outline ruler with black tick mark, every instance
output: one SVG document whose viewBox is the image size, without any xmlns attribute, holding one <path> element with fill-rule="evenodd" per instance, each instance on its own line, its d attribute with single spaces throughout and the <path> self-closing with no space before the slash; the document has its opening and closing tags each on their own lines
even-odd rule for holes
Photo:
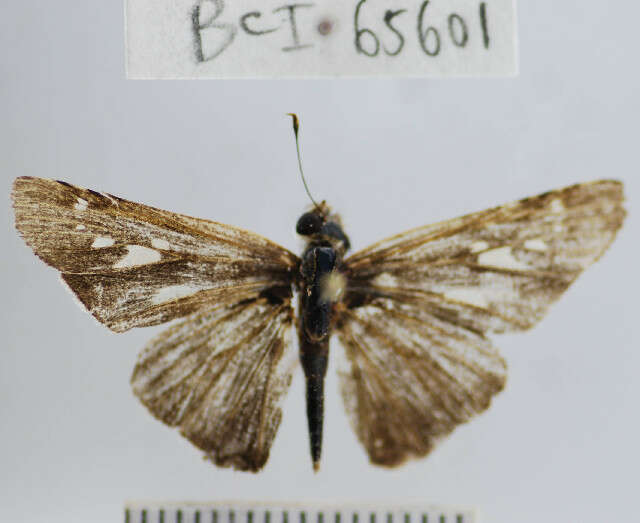
<svg viewBox="0 0 640 523">
<path fill-rule="evenodd" d="M 294 504 L 271 505 L 265 504 L 255 504 L 186 503 L 176 504 L 152 503 L 129 503 L 125 506 L 124 519 L 125 523 L 479 523 L 474 510 L 434 506 L 404 508 L 400 506 L 393 507 L 377 505 L 329 506 Z"/>
</svg>

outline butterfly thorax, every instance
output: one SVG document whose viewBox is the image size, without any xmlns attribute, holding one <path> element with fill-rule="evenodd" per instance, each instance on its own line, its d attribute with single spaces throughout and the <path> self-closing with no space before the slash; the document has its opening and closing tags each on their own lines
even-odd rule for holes
<svg viewBox="0 0 640 523">
<path fill-rule="evenodd" d="M 329 208 L 324 204 L 301 216 L 297 224 L 297 232 L 307 238 L 307 244 L 301 258 L 299 286 L 300 296 L 300 312 L 301 330 L 309 341 L 320 342 L 329 336 L 333 306 L 342 299 L 347 280 L 341 271 L 342 262 L 345 252 L 349 249 L 350 243 L 342 228 L 339 216 L 329 214 Z"/>
<path fill-rule="evenodd" d="M 350 244 L 348 238 L 344 233 L 338 216 L 329 214 L 327 205 L 323 204 L 310 212 L 303 214 L 296 225 L 297 232 L 307 238 L 307 244 L 301 258 L 299 288 L 300 293 L 299 308 L 299 324 L 298 328 L 301 364 L 305 373 L 307 388 L 307 412 L 314 468 L 319 463 L 321 450 L 323 411 L 323 386 L 328 362 L 329 342 L 334 307 L 342 298 L 347 281 L 341 270 L 343 257 Z"/>
</svg>

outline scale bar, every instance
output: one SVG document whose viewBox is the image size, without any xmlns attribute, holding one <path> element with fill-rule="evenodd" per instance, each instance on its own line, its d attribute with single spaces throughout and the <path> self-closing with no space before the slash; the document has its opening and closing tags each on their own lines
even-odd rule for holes
<svg viewBox="0 0 640 523">
<path fill-rule="evenodd" d="M 422 508 L 411 508 L 368 506 L 316 506 L 310 507 L 299 504 L 266 506 L 267 505 L 252 506 L 224 504 L 191 503 L 179 504 L 147 503 L 130 503 L 125 506 L 124 515 L 124 523 L 478 523 L 475 512 L 469 509 L 458 509 L 433 506 Z"/>
</svg>

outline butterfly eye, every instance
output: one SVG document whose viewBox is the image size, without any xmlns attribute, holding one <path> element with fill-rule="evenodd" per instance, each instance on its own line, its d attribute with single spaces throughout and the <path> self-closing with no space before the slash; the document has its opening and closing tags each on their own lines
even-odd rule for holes
<svg viewBox="0 0 640 523">
<path fill-rule="evenodd" d="M 296 226 L 296 230 L 298 234 L 307 236 L 319 232 L 322 226 L 322 219 L 317 213 L 309 212 L 302 215 L 299 219 Z"/>
</svg>

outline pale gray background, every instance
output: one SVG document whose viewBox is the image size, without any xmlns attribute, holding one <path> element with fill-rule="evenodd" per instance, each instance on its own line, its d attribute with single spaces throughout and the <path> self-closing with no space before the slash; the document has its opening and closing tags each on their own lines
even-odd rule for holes
<svg viewBox="0 0 640 523">
<path fill-rule="evenodd" d="M 639 440 L 638 247 L 638 39 L 639 4 L 545 0 L 519 5 L 521 75 L 517 79 L 425 81 L 323 81 L 134 82 L 124 80 L 122 7 L 119 1 L 34 0 L 27 2 L 2 2 L 0 9 L 0 171 L 2 175 L 2 350 L 0 354 L 0 521 L 119 521 L 124 499 L 375 501 L 443 503 L 479 506 L 487 522 L 592 521 L 636 521 Z M 611 176 L 625 181 L 630 212 L 625 228 L 602 261 L 587 271 L 537 328 L 529 333 L 495 339 L 511 367 L 508 384 L 487 413 L 457 431 L 428 458 L 392 472 L 371 467 L 348 426 L 337 391 L 335 372 L 329 372 L 324 457 L 320 474 L 311 473 L 305 427 L 301 374 L 297 374 L 285 407 L 285 416 L 266 471 L 256 476 L 213 468 L 182 437 L 153 419 L 130 393 L 128 379 L 138 351 L 158 328 L 113 335 L 77 307 L 52 270 L 38 261 L 15 233 L 8 197 L 12 180 L 20 174 L 58 178 L 164 208 L 250 228 L 296 251 L 301 246 L 293 233 L 295 219 L 308 203 L 297 174 L 288 110 L 301 114 L 304 158 L 312 190 L 340 210 L 356 249 L 397 231 L 576 182 Z"/>
</svg>

